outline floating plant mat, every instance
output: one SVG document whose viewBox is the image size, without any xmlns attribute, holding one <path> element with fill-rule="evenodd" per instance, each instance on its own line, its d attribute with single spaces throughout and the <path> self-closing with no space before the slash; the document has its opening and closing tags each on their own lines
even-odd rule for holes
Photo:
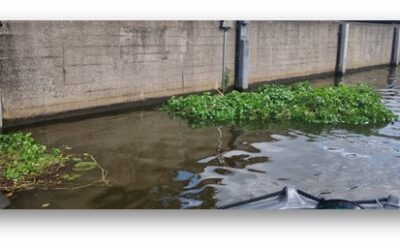
<svg viewBox="0 0 400 250">
<path fill-rule="evenodd" d="M 42 188 L 46 189 L 51 188 L 74 189 L 101 183 L 107 185 L 111 185 L 107 179 L 107 171 L 98 164 L 92 155 L 85 153 L 79 155 L 68 153 L 71 148 L 67 146 L 49 149 L 34 140 L 30 133 L 14 133 L 12 134 L 0 134 L 0 191 L 11 193 L 18 191 L 38 188 Z M 68 183 L 80 177 L 86 171 L 95 169 L 100 170 L 101 178 L 93 182 L 78 186 L 72 184 L 68 185 Z M 62 183 L 67 184 L 62 187 L 55 187 Z"/>
<path fill-rule="evenodd" d="M 382 103 L 379 94 L 372 88 L 366 84 L 329 86 L 312 87 L 309 82 L 302 82 L 290 86 L 274 84 L 265 84 L 253 92 L 243 92 L 233 91 L 225 95 L 221 94 L 212 94 L 208 92 L 200 95 L 192 95 L 181 97 L 171 97 L 161 109 L 175 116 L 187 119 L 191 124 L 196 126 L 225 124 L 234 125 L 239 125 L 271 121 L 291 121 L 312 124 L 346 124 L 350 125 L 385 124 L 397 120 L 397 116 Z"/>
</svg>

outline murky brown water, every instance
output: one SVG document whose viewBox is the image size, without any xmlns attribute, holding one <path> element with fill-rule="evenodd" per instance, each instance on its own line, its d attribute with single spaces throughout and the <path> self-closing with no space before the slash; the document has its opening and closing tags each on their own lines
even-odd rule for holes
<svg viewBox="0 0 400 250">
<path fill-rule="evenodd" d="M 333 128 L 310 126 L 265 124 L 265 129 L 250 129 L 235 127 L 212 127 L 195 129 L 188 127 L 185 121 L 168 118 L 167 114 L 157 111 L 135 111 L 127 113 L 77 121 L 25 128 L 40 142 L 50 146 L 70 145 L 75 152 L 89 152 L 94 154 L 99 163 L 109 171 L 109 177 L 114 184 L 114 187 L 92 187 L 76 190 L 39 190 L 19 193 L 12 201 L 12 208 L 41 208 L 41 204 L 50 203 L 49 208 L 209 208 L 279 190 L 286 185 L 293 185 L 308 192 L 330 198 L 335 197 L 354 199 L 374 198 L 391 194 L 400 195 L 400 122 L 380 128 Z M 360 82 L 368 82 L 378 89 L 389 107 L 400 115 L 400 69 L 383 68 L 346 75 L 343 81 L 351 83 Z M 99 178 L 98 171 L 91 171 L 77 181 L 83 183 Z M 324 84 L 333 84 L 333 78 L 312 80 L 315 85 Z"/>
</svg>

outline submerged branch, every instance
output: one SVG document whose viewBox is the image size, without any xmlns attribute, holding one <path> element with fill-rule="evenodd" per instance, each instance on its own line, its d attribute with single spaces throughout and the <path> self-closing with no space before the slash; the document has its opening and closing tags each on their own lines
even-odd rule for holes
<svg viewBox="0 0 400 250">
<path fill-rule="evenodd" d="M 107 179 L 108 171 L 101 166 L 92 155 L 86 153 L 82 156 L 92 162 L 83 162 L 81 158 L 77 155 L 70 154 L 65 152 L 70 147 L 64 147 L 63 149 L 55 148 L 47 150 L 45 146 L 38 143 L 32 138 L 31 134 L 17 133 L 12 134 L 0 134 L 0 191 L 10 194 L 19 191 L 37 189 L 78 189 L 91 186 L 102 183 L 106 186 L 111 186 L 111 182 Z M 93 165 L 100 170 L 101 178 L 93 182 L 73 187 L 57 187 L 66 179 L 64 176 L 69 177 L 69 180 L 75 179 L 67 174 L 61 175 L 72 168 L 73 162 L 77 160 L 85 164 Z M 74 170 L 85 171 L 93 169 L 91 168 L 78 168 L 76 163 Z"/>
</svg>

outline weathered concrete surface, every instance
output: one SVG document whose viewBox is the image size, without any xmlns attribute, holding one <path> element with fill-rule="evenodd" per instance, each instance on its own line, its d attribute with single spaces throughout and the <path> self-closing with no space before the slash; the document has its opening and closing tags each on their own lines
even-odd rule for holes
<svg viewBox="0 0 400 250">
<path fill-rule="evenodd" d="M 157 97 L 209 89 L 213 89 L 216 85 L 221 86 L 223 40 L 223 33 L 219 28 L 218 21 L 92 21 L 2 21 L 0 29 L 0 88 L 3 92 L 4 100 L 3 107 L 4 111 L 3 116 L 5 120 L 22 118 L 119 103 L 141 100 L 151 97 Z M 235 29 L 227 31 L 227 43 L 226 66 L 233 72 L 234 57 Z"/>
<path fill-rule="evenodd" d="M 0 21 L 0 88 L 3 100 L 3 116 L 6 126 L 8 121 L 57 114 L 70 111 L 87 109 L 160 97 L 212 89 L 221 86 L 223 42 L 223 31 L 219 29 L 219 21 Z M 249 21 L 249 83 L 305 76 L 335 71 L 337 51 L 339 22 L 297 21 Z M 347 69 L 352 69 L 390 63 L 393 34 L 393 26 L 356 23 L 351 23 L 349 30 L 349 41 L 347 53 Z M 235 27 L 227 31 L 226 65 L 232 74 L 231 85 L 234 79 L 235 41 Z"/>
<path fill-rule="evenodd" d="M 391 59 L 392 44 L 393 38 L 393 26 L 389 25 L 358 23 L 350 23 L 349 32 L 349 36 L 347 56 L 347 69 L 352 69 L 373 66 L 378 65 L 389 64 Z"/>
<path fill-rule="evenodd" d="M 333 72 L 336 64 L 337 42 L 337 33 L 339 25 L 337 22 L 319 22 L 267 21 L 251 21 L 249 27 L 250 54 L 249 71 L 249 82 L 257 82 L 273 80 L 283 78 L 289 78 L 329 72 Z"/>
</svg>

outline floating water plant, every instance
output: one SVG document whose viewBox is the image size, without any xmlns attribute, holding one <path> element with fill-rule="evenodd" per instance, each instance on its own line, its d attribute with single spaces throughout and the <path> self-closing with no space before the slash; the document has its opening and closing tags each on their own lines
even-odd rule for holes
<svg viewBox="0 0 400 250">
<path fill-rule="evenodd" d="M 260 87 L 255 92 L 243 92 L 233 91 L 225 95 L 206 93 L 199 95 L 191 95 L 183 97 L 173 97 L 161 108 L 175 116 L 187 119 L 193 124 L 200 125 L 206 125 L 227 124 L 234 125 L 261 122 L 278 121 L 297 121 L 306 123 L 345 124 L 379 124 L 393 122 L 398 118 L 394 113 L 383 105 L 377 92 L 372 88 L 364 84 L 312 87 L 309 82 L 302 82 L 290 86 L 273 84 L 267 84 Z"/>
<path fill-rule="evenodd" d="M 49 167 L 55 166 L 62 167 L 69 159 L 68 155 L 62 153 L 60 149 L 56 148 L 49 150 L 47 150 L 45 146 L 35 142 L 30 133 L 15 133 L 13 134 L 0 134 L 0 167 L 2 176 L 5 180 L 18 182 L 24 178 L 34 177 L 48 170 Z"/>
<path fill-rule="evenodd" d="M 79 177 L 78 174 L 70 174 L 66 173 L 62 175 L 63 170 L 75 163 L 75 165 L 71 170 L 78 171 L 86 171 L 98 168 L 101 170 L 102 176 L 101 180 L 110 185 L 106 179 L 107 171 L 100 167 L 92 156 L 86 153 L 81 156 L 74 155 L 66 152 L 71 148 L 66 146 L 61 148 L 57 148 L 47 149 L 46 146 L 40 144 L 33 139 L 30 133 L 15 133 L 13 134 L 0 134 L 0 191 L 11 192 L 41 187 L 48 188 L 61 183 L 61 181 L 71 181 Z"/>
</svg>

